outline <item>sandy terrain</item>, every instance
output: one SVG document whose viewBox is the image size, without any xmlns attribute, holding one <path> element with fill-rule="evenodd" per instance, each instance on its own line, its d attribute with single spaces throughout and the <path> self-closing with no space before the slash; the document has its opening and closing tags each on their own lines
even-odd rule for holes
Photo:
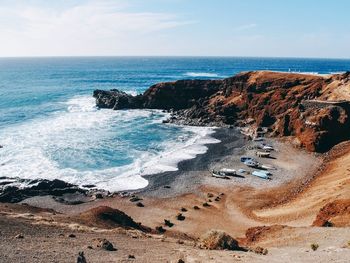
<svg viewBox="0 0 350 263">
<path fill-rule="evenodd" d="M 138 207 L 126 197 L 116 196 L 78 205 L 65 205 L 57 202 L 48 196 L 31 198 L 22 202 L 30 205 L 20 205 L 1 204 L 0 209 L 1 240 L 0 245 L 0 262 L 74 262 L 79 251 L 84 251 L 89 262 L 177 262 L 180 258 L 187 262 L 345 262 L 350 256 L 350 228 L 332 228 L 310 227 L 318 212 L 325 204 L 338 199 L 350 199 L 349 177 L 350 143 L 344 143 L 337 147 L 326 156 L 317 156 L 294 148 L 288 144 L 275 140 L 270 142 L 277 150 L 272 154 L 276 159 L 258 159 L 277 168 L 273 172 L 273 180 L 267 181 L 246 174 L 244 178 L 236 178 L 229 180 L 216 179 L 211 177 L 207 169 L 224 167 L 241 168 L 239 156 L 244 154 L 253 155 L 252 150 L 246 150 L 248 145 L 241 147 L 225 145 L 227 154 L 219 154 L 212 156 L 208 165 L 187 166 L 192 168 L 174 178 L 168 173 L 166 184 L 152 182 L 147 192 L 143 191 L 137 193 L 145 207 Z M 164 235 L 144 234 L 137 231 L 127 231 L 119 229 L 108 230 L 88 227 L 76 223 L 80 213 L 103 204 L 123 211 L 132 217 L 135 221 L 152 228 L 162 225 L 167 230 Z M 275 224 L 288 226 L 272 231 L 266 231 L 256 240 L 247 245 L 252 248 L 259 246 L 269 249 L 268 255 L 260 255 L 250 252 L 211 251 L 200 249 L 196 245 L 198 238 L 209 229 L 222 229 L 245 244 L 245 231 L 251 227 Z M 108 238 L 119 250 L 112 252 L 104 251 L 93 246 L 95 238 Z M 164 219 L 168 219 L 175 224 L 170 228 L 164 226 Z M 175 217 L 180 212 L 184 215 L 186 220 L 180 221 Z M 309 247 L 313 243 L 318 244 L 319 248 L 315 252 Z M 49 211 L 31 208 L 31 206 L 49 208 Z M 75 238 L 68 238 L 69 233 L 75 233 Z M 23 239 L 14 238 L 18 234 L 23 234 Z M 128 255 L 134 255 L 136 259 L 128 259 Z M 187 212 L 181 212 L 181 208 L 186 208 Z M 300 193 L 294 189 L 304 189 Z M 204 207 L 206 201 L 210 206 Z M 197 205 L 199 210 L 192 209 Z M 163 188 L 167 184 L 171 188 Z M 178 179 L 180 183 L 175 186 Z"/>
</svg>

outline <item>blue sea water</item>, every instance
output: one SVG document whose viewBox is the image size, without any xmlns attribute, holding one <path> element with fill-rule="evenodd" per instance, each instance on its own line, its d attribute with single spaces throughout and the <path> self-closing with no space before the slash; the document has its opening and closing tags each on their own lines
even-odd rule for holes
<svg viewBox="0 0 350 263">
<path fill-rule="evenodd" d="M 155 57 L 93 57 L 71 58 L 0 58 L 0 146 L 0 176 L 25 178 L 32 179 L 36 178 L 61 179 L 81 185 L 86 184 L 95 184 L 99 187 L 113 191 L 145 187 L 147 182 L 142 175 L 164 171 L 176 170 L 178 161 L 192 158 L 207 150 L 205 144 L 218 142 L 209 136 L 214 132 L 212 128 L 184 127 L 162 124 L 162 119 L 166 118 L 165 112 L 150 110 L 127 110 L 123 111 L 99 110 L 95 108 L 92 93 L 94 89 L 120 89 L 132 94 L 141 93 L 151 85 L 158 82 L 182 79 L 217 79 L 231 76 L 241 71 L 256 70 L 264 70 L 306 72 L 314 74 L 326 74 L 350 70 L 350 60 L 330 59 L 241 58 Z"/>
</svg>

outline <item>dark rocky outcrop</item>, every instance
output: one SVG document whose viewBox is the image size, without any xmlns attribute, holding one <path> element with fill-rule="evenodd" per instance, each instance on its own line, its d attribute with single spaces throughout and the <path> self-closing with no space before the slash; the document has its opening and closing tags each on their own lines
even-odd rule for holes
<svg viewBox="0 0 350 263">
<path fill-rule="evenodd" d="M 150 228 L 145 227 L 140 224 L 135 222 L 132 218 L 123 212 L 117 209 L 112 208 L 107 206 L 99 206 L 82 213 L 75 219 L 82 223 L 86 225 L 98 227 L 106 228 L 110 229 L 111 228 L 121 227 L 127 229 L 135 229 L 140 230 L 146 232 L 151 232 Z"/>
<path fill-rule="evenodd" d="M 116 110 L 123 109 L 129 109 L 138 108 L 142 107 L 141 101 L 142 97 L 140 96 L 133 96 L 121 91 L 117 90 L 118 89 L 114 89 L 109 91 L 99 90 L 95 90 L 92 97 L 96 98 L 96 103 L 97 107 L 102 108 L 108 108 Z"/>
<path fill-rule="evenodd" d="M 60 180 L 54 179 L 56 180 L 32 180 L 27 186 L 22 188 L 15 186 L 10 185 L 6 186 L 2 186 L 0 189 L 0 202 L 16 203 L 21 201 L 27 198 L 35 196 L 42 196 L 46 195 L 59 196 L 70 193 L 76 193 L 85 194 L 86 190 L 81 189 L 74 185 L 65 182 Z"/>
<path fill-rule="evenodd" d="M 322 152 L 326 151 L 339 142 L 350 139 L 350 105 L 347 93 L 341 91 L 350 88 L 350 73 L 339 74 L 327 77 L 310 75 L 261 71 L 241 73 L 230 78 L 219 80 L 184 80 L 153 85 L 143 94 L 134 97 L 119 91 L 102 91 L 98 90 L 93 93 L 98 107 L 105 108 L 119 109 L 132 108 L 143 108 L 168 110 L 172 111 L 172 117 L 167 122 L 191 125 L 236 125 L 240 126 L 245 125 L 247 119 L 252 119 L 254 127 L 267 127 L 271 136 L 293 136 L 300 146 L 312 151 Z"/>
</svg>

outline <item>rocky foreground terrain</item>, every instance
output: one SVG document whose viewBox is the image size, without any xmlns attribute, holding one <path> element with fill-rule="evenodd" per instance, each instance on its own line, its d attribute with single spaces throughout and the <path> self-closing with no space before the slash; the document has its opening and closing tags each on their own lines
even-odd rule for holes
<svg viewBox="0 0 350 263">
<path fill-rule="evenodd" d="M 350 138 L 350 72 L 336 75 L 323 76 L 261 71 L 243 73 L 221 80 L 183 80 L 153 85 L 141 95 L 132 96 L 117 90 L 107 91 L 95 90 L 93 95 L 96 99 L 97 106 L 101 108 L 122 109 L 147 108 L 168 110 L 173 113 L 168 122 L 193 125 L 214 125 L 218 126 L 229 125 L 244 126 L 248 124 L 253 124 L 257 127 L 267 127 L 270 135 L 279 137 L 290 136 L 294 138 L 294 143 L 311 151 L 324 152 L 336 144 Z"/>
</svg>

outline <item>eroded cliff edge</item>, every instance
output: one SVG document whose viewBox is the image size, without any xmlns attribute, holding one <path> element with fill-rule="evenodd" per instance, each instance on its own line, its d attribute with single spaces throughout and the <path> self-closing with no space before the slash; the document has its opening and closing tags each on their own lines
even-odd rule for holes
<svg viewBox="0 0 350 263">
<path fill-rule="evenodd" d="M 160 83 L 152 86 L 141 95 L 133 96 L 117 90 L 106 91 L 100 90 L 95 90 L 93 95 L 96 99 L 96 105 L 101 108 L 122 109 L 129 109 L 142 108 L 170 110 L 172 115 L 168 122 L 191 125 L 214 125 L 219 126 L 226 125 L 266 127 L 271 136 L 290 136 L 296 144 L 310 151 L 325 152 L 337 143 L 350 139 L 350 72 L 326 76 L 260 71 L 241 73 L 229 78 L 221 80 L 181 80 L 174 82 Z"/>
</svg>

